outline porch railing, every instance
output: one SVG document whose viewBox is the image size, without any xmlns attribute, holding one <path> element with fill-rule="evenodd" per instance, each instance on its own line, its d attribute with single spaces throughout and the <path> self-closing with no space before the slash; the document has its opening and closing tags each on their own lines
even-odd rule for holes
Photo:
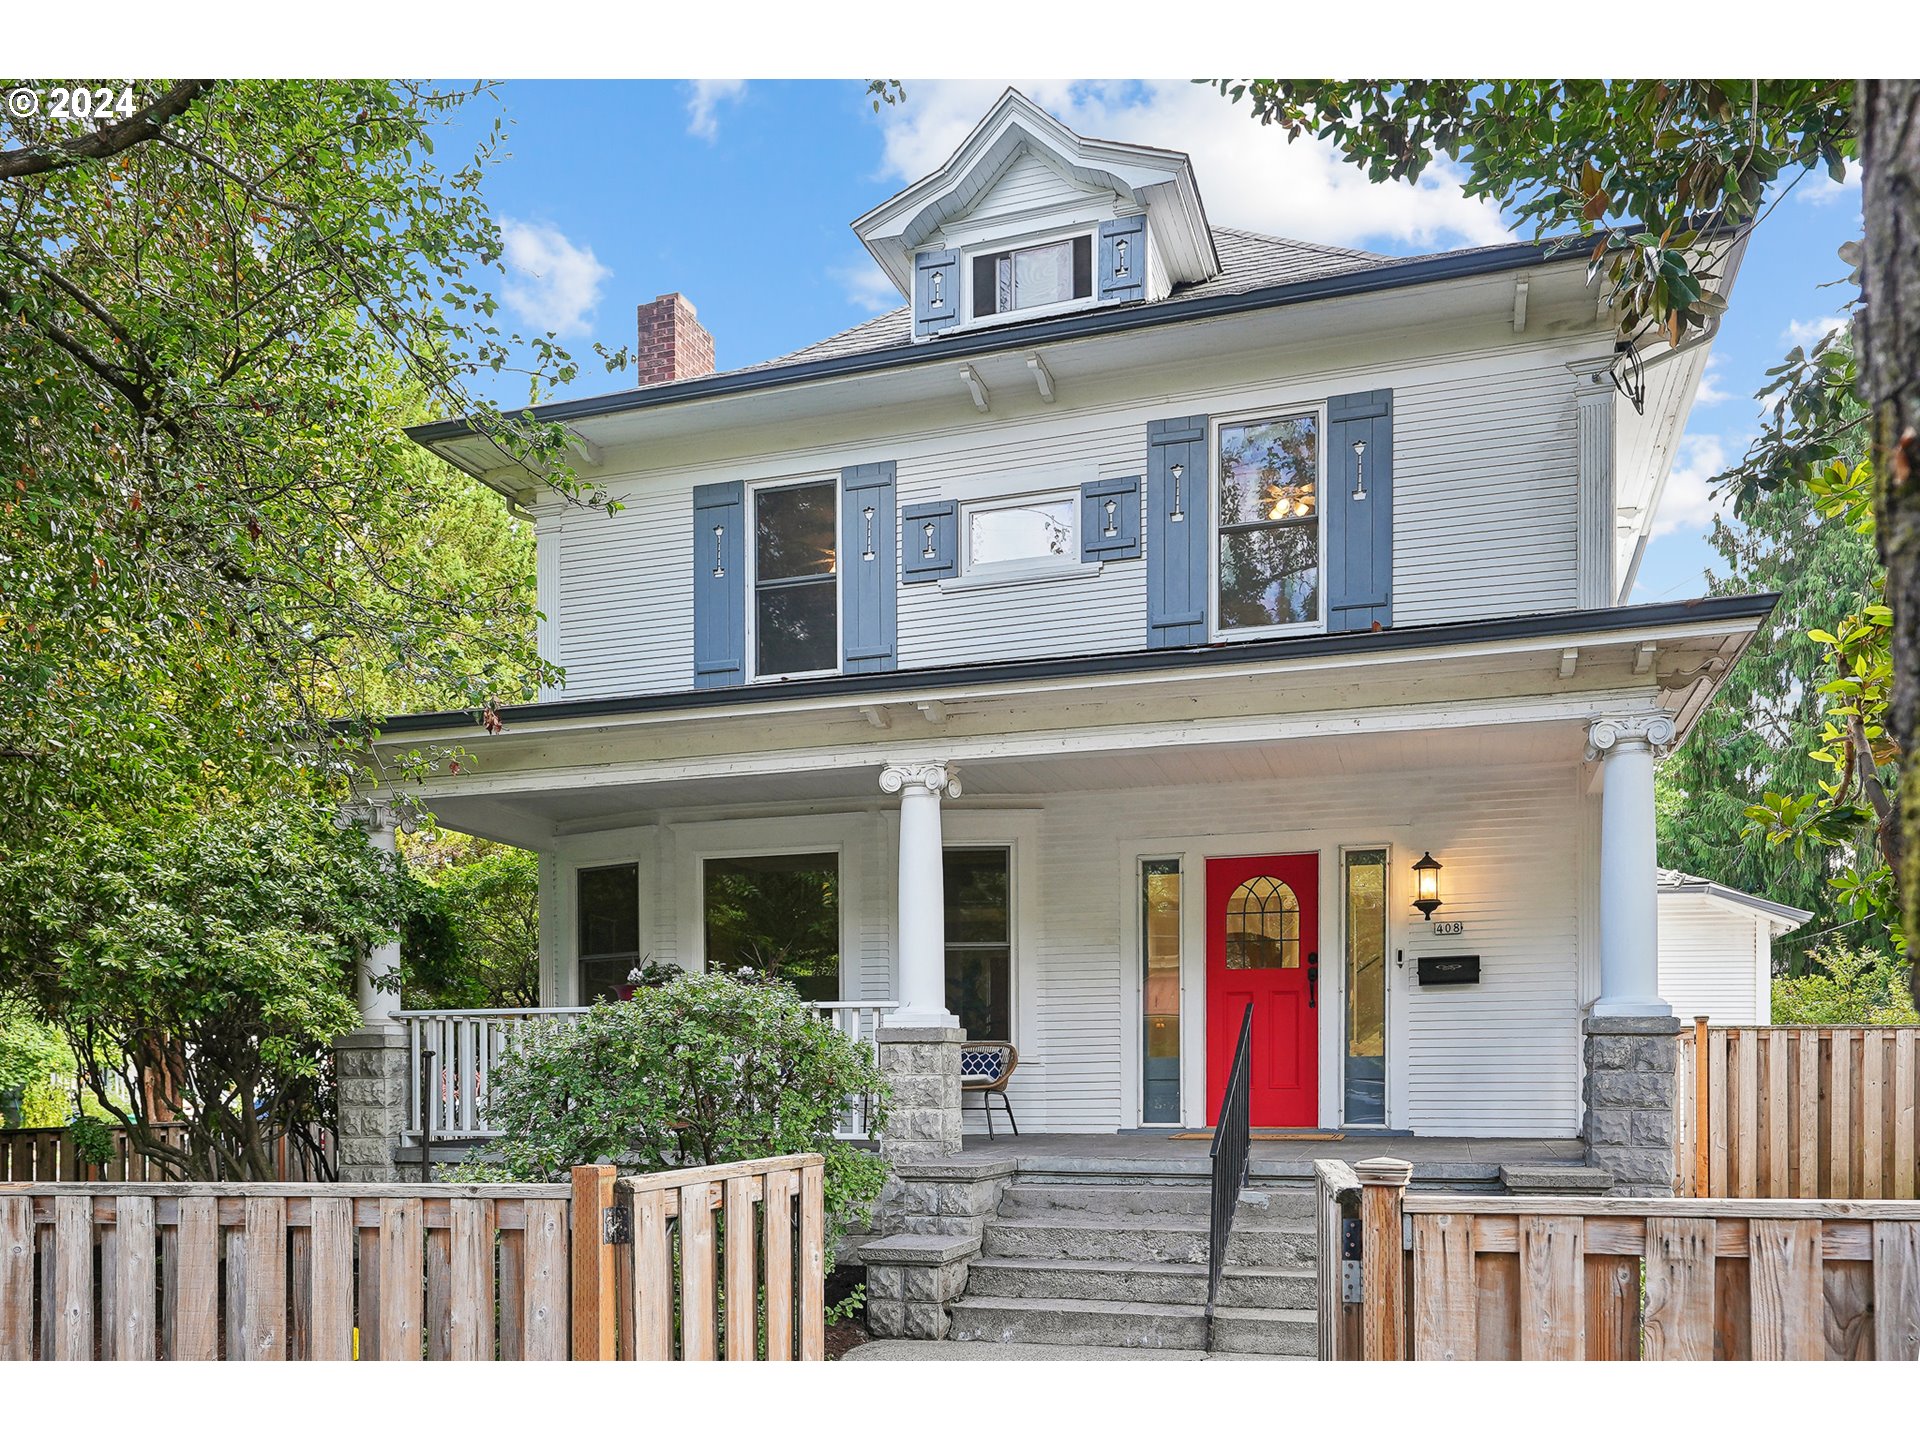
<svg viewBox="0 0 1920 1440">
<path fill-rule="evenodd" d="M 587 1007 L 525 1009 L 402 1011 L 395 1016 L 406 1026 L 408 1041 L 407 1129 L 417 1139 L 426 1121 L 435 1140 L 468 1141 L 495 1138 L 502 1132 L 488 1123 L 485 1111 L 495 1065 L 537 1028 L 573 1025 L 588 1013 Z M 854 1041 L 871 1047 L 883 1016 L 897 1007 L 896 1001 L 819 1002 L 813 1007 L 823 1020 Z M 864 1096 L 855 1100 L 836 1128 L 836 1139 L 868 1139 L 872 1099 Z M 423 1095 L 424 1055 L 433 1053 L 433 1075 Z"/>
</svg>

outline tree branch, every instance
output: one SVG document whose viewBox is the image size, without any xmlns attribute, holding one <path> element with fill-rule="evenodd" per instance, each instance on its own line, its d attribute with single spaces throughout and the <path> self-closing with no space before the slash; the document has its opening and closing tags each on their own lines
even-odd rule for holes
<svg viewBox="0 0 1920 1440">
<path fill-rule="evenodd" d="M 0 153 L 0 180 L 18 179 L 48 173 L 117 154 L 157 137 L 168 123 L 186 111 L 199 96 L 211 90 L 216 82 L 209 80 L 179 81 L 155 101 L 125 120 L 53 146 L 29 145 Z"/>
</svg>

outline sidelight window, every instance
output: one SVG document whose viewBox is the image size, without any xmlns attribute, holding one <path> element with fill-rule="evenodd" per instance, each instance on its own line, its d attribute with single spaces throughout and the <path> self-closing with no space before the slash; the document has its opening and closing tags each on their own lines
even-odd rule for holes
<svg viewBox="0 0 1920 1440">
<path fill-rule="evenodd" d="M 1350 1124 L 1384 1124 L 1386 1115 L 1387 853 L 1379 849 L 1347 851 L 1343 856 L 1343 901 L 1345 908 L 1346 980 L 1345 1121 Z"/>
<path fill-rule="evenodd" d="M 1142 866 L 1142 1008 L 1143 1016 L 1142 1123 L 1178 1123 L 1180 1119 L 1180 1055 L 1181 867 L 1178 859 L 1145 860 Z"/>
</svg>

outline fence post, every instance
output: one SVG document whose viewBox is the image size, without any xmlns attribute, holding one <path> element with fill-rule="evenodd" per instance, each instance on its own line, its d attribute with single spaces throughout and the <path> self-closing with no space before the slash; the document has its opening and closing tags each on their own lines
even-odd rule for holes
<svg viewBox="0 0 1920 1440">
<path fill-rule="evenodd" d="M 1710 1195 L 1711 1154 L 1710 1123 L 1712 1100 L 1709 1069 L 1708 1016 L 1695 1016 L 1693 1045 L 1695 1122 L 1694 1129 L 1694 1196 L 1704 1198 Z"/>
<path fill-rule="evenodd" d="M 1382 1157 L 1355 1163 L 1354 1172 L 1361 1186 L 1363 1292 L 1362 1311 L 1362 1359 L 1368 1361 L 1405 1359 L 1405 1254 L 1403 1246 L 1403 1200 L 1414 1167 L 1408 1162 Z"/>
<path fill-rule="evenodd" d="M 614 1203 L 616 1168 L 612 1166 L 586 1165 L 571 1167 L 572 1192 L 570 1221 L 572 1358 L 576 1360 L 612 1360 L 616 1358 L 615 1247 L 607 1242 L 603 1216 Z"/>
</svg>

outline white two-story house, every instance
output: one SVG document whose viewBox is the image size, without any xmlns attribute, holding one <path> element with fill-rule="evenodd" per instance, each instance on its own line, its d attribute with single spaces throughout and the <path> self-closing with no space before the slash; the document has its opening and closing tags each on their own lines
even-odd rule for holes
<svg viewBox="0 0 1920 1440">
<path fill-rule="evenodd" d="M 395 717 L 381 746 L 460 745 L 469 757 L 417 787 L 442 823 L 540 853 L 543 998 L 559 1008 L 614 993 L 637 962 L 777 968 L 812 998 L 1017 1046 L 1009 1099 L 1024 1132 L 1101 1132 L 1210 1124 L 1246 1006 L 1253 1006 L 1251 1118 L 1256 1127 L 1573 1138 L 1583 1127 L 1583 1023 L 1590 1015 L 1657 1016 L 1653 757 L 1685 732 L 1771 609 L 1772 597 L 1624 604 L 1709 350 L 1703 339 L 1625 349 L 1577 251 L 1517 244 L 1404 259 L 1214 227 L 1185 154 L 1084 138 L 1010 90 L 944 165 L 854 221 L 856 234 L 901 293 L 901 307 L 774 362 L 712 374 L 712 341 L 678 295 L 643 306 L 640 385 L 541 409 L 575 436 L 585 475 L 621 502 L 613 515 L 565 503 L 458 421 L 421 427 L 417 441 L 496 487 L 537 525 L 541 645 L 566 682 L 486 733 L 471 713 Z M 1732 236 L 1717 268 L 1730 284 L 1741 241 Z"/>
</svg>

